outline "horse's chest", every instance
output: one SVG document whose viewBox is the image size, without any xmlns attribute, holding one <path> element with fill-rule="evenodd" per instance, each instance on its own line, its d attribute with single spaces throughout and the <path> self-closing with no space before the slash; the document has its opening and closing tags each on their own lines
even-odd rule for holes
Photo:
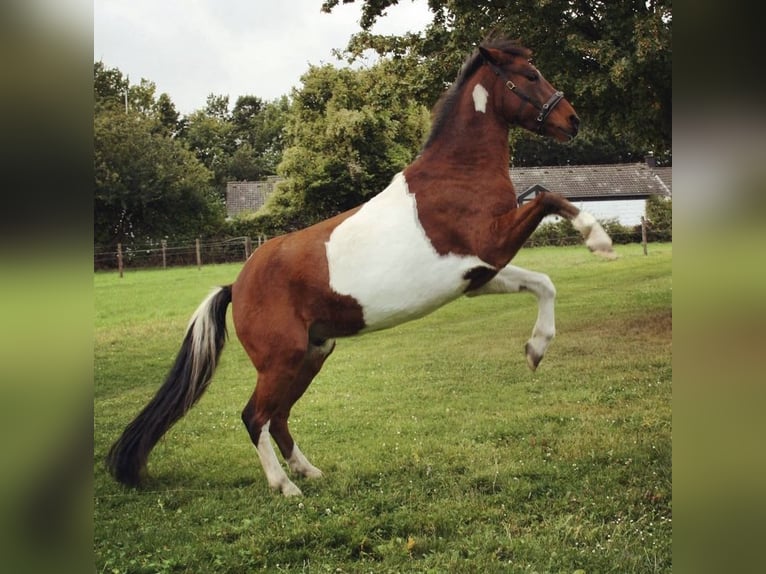
<svg viewBox="0 0 766 574">
<path fill-rule="evenodd" d="M 331 288 L 337 293 L 353 297 L 363 309 L 366 330 L 386 328 L 424 315 L 461 295 L 471 283 L 473 269 L 490 267 L 477 256 L 437 253 L 419 221 L 415 197 L 409 193 L 404 176 L 398 173 L 388 188 L 335 228 L 326 244 L 326 250 Z"/>
</svg>

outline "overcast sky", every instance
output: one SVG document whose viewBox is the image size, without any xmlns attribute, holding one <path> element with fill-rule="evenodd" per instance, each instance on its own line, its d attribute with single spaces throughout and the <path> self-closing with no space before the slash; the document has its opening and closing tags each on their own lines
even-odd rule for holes
<svg viewBox="0 0 766 574">
<path fill-rule="evenodd" d="M 330 15 L 319 12 L 323 0 L 94 0 L 94 61 L 102 61 L 106 67 L 117 68 L 134 83 L 143 78 L 156 83 L 156 96 L 166 91 L 182 115 L 204 107 L 208 94 L 229 95 L 231 106 L 240 95 L 255 95 L 267 101 L 290 93 L 311 64 L 331 63 L 339 66 L 344 65 L 332 55 L 332 50 L 345 48 L 351 35 L 359 30 L 360 3 L 337 6 Z M 401 0 L 375 26 L 373 32 L 399 34 L 409 31 L 420 32 L 432 19 L 425 0 Z"/>
</svg>

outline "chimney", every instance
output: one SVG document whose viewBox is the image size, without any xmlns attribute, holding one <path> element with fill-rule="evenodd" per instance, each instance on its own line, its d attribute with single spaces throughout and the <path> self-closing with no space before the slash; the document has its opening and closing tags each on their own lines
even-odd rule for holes
<svg viewBox="0 0 766 574">
<path fill-rule="evenodd" d="M 645 162 L 648 167 L 652 168 L 656 168 L 657 166 L 657 160 L 653 153 L 654 152 L 649 151 L 645 157 Z"/>
</svg>

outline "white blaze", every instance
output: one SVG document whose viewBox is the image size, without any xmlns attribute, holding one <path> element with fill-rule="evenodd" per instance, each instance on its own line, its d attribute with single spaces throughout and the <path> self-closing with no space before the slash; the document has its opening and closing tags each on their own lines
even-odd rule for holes
<svg viewBox="0 0 766 574">
<path fill-rule="evenodd" d="M 486 113 L 486 107 L 488 99 L 489 94 L 487 90 L 479 83 L 477 83 L 474 88 L 472 94 L 475 106 L 475 109 L 477 112 Z"/>
</svg>

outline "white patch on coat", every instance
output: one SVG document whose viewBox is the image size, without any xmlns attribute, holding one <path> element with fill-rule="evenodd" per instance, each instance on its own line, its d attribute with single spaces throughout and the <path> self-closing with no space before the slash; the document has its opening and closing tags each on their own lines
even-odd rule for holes
<svg viewBox="0 0 766 574">
<path fill-rule="evenodd" d="M 280 490 L 284 496 L 299 496 L 302 494 L 299 488 L 293 483 L 289 479 L 277 458 L 271 442 L 269 433 L 270 421 L 268 421 L 261 429 L 258 442 L 256 449 L 266 476 L 268 483 L 272 489 Z"/>
<path fill-rule="evenodd" d="M 399 172 L 385 190 L 365 204 L 358 212 L 341 223 L 332 233 L 326 245 L 330 285 L 335 292 L 353 297 L 362 307 L 366 326 L 364 331 L 383 329 L 423 316 L 462 295 L 470 282 L 464 278 L 466 272 L 478 266 L 490 266 L 477 257 L 449 254 L 442 256 L 437 253 L 419 221 L 415 196 L 410 193 L 404 175 Z"/>
<path fill-rule="evenodd" d="M 474 88 L 472 94 L 475 106 L 475 109 L 477 112 L 486 113 L 486 107 L 488 99 L 489 94 L 485 87 L 479 83 L 477 83 Z"/>
<path fill-rule="evenodd" d="M 517 293 L 528 290 L 538 298 L 538 315 L 531 337 L 527 342 L 527 354 L 530 367 L 534 370 L 544 355 L 551 341 L 555 335 L 555 313 L 554 306 L 556 294 L 556 289 L 549 276 L 545 274 L 525 269 L 511 265 L 507 265 L 491 280 L 481 287 L 468 293 L 470 297 L 491 294 Z"/>
<path fill-rule="evenodd" d="M 319 478 L 323 476 L 323 473 L 319 469 L 312 465 L 299 449 L 298 445 L 294 443 L 292 452 L 290 456 L 287 460 L 288 467 L 294 472 L 308 478 Z"/>
<path fill-rule="evenodd" d="M 572 220 L 573 226 L 582 234 L 585 239 L 586 246 L 595 253 L 609 259 L 615 259 L 616 255 L 613 250 L 612 245 L 612 240 L 593 215 L 583 210 Z"/>
</svg>

